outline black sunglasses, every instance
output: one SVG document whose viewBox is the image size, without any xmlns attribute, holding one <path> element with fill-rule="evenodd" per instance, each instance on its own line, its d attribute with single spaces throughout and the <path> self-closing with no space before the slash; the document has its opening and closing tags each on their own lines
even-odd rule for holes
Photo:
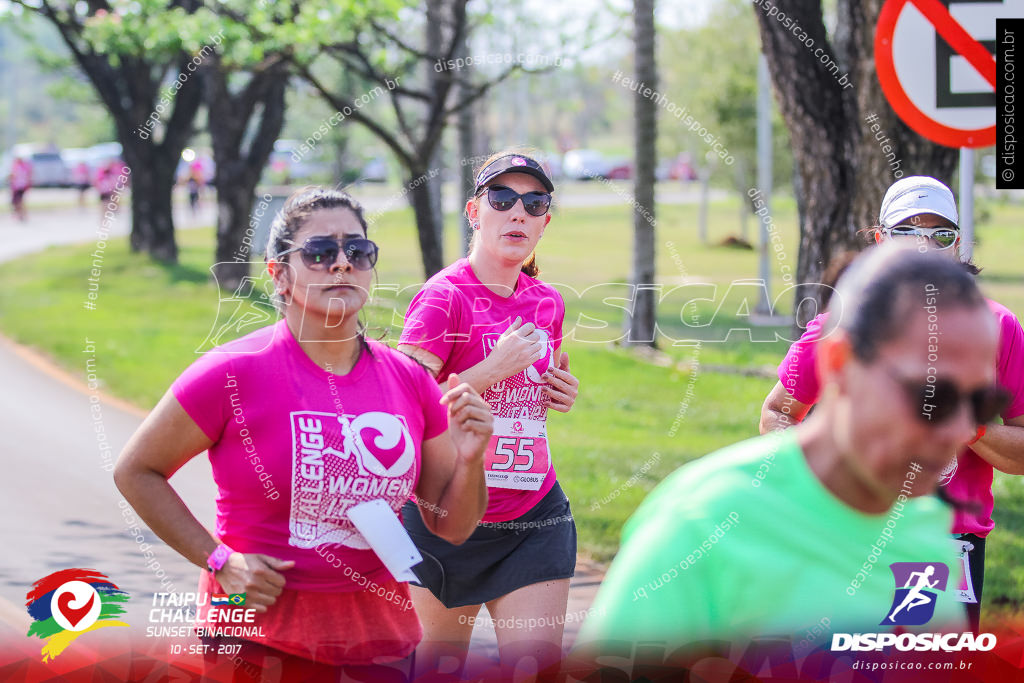
<svg viewBox="0 0 1024 683">
<path fill-rule="evenodd" d="M 889 368 L 888 372 L 902 388 L 908 400 L 914 404 L 919 419 L 931 425 L 939 425 L 955 415 L 964 401 L 969 403 L 974 421 L 979 425 L 986 424 L 995 419 L 1009 403 L 1011 397 L 1007 391 L 996 385 L 992 385 L 969 392 L 962 392 L 952 380 L 937 379 L 933 382 L 920 382 L 903 377 Z"/>
<path fill-rule="evenodd" d="M 302 245 L 280 252 L 279 257 L 296 251 L 300 251 L 303 263 L 312 270 L 329 270 L 337 260 L 339 254 L 344 253 L 345 258 L 355 269 L 364 271 L 372 269 L 376 264 L 379 250 L 377 245 L 369 239 L 361 238 L 349 238 L 341 240 L 328 236 L 314 236 L 307 239 Z"/>
<path fill-rule="evenodd" d="M 500 185 L 494 185 L 481 189 L 478 195 L 486 191 L 488 201 L 491 207 L 498 211 L 509 211 L 521 197 L 526 213 L 534 216 L 543 216 L 549 209 L 552 197 L 550 193 L 535 191 L 520 194 L 508 187 Z"/>
</svg>

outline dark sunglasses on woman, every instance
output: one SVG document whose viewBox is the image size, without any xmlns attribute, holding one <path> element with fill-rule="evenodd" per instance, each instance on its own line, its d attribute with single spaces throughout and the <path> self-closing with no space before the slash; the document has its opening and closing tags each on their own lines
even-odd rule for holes
<svg viewBox="0 0 1024 683">
<path fill-rule="evenodd" d="M 1009 403 L 1010 396 L 1007 391 L 996 385 L 985 386 L 969 392 L 962 392 L 952 380 L 936 379 L 931 382 L 921 382 L 902 377 L 890 368 L 890 374 L 903 390 L 906 397 L 913 404 L 919 419 L 933 426 L 937 426 L 955 415 L 963 402 L 968 402 L 974 422 L 979 425 L 987 424 L 996 418 Z"/>
<path fill-rule="evenodd" d="M 364 271 L 372 269 L 376 264 L 379 250 L 377 245 L 371 240 L 364 238 L 350 238 L 341 240 L 328 236 L 314 236 L 307 239 L 303 244 L 281 252 L 280 257 L 299 250 L 304 265 L 313 270 L 329 270 L 337 260 L 339 254 L 344 253 L 346 259 L 355 269 Z"/>
<path fill-rule="evenodd" d="M 520 198 L 527 213 L 533 216 L 542 216 L 548 212 L 552 197 L 550 193 L 535 191 L 520 194 L 508 187 L 500 185 L 493 185 L 485 188 L 488 202 L 492 208 L 498 211 L 509 211 Z M 483 188 L 480 193 L 484 192 Z"/>
</svg>

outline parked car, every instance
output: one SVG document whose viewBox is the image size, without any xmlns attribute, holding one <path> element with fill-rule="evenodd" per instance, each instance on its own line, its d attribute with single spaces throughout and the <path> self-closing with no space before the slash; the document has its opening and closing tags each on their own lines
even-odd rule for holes
<svg viewBox="0 0 1024 683">
<path fill-rule="evenodd" d="M 633 168 L 631 163 L 627 160 L 610 162 L 606 171 L 604 177 L 611 180 L 623 180 L 630 179 L 633 174 Z"/>
<path fill-rule="evenodd" d="M 15 158 L 24 158 L 32 165 L 32 187 L 68 187 L 72 184 L 69 169 L 61 157 L 60 151 L 54 145 L 38 144 L 29 144 L 17 144 L 8 152 L 4 156 L 0 166 L 4 185 L 8 182 L 8 177 L 12 163 Z"/>
<path fill-rule="evenodd" d="M 686 152 L 682 152 L 674 157 L 661 160 L 656 169 L 656 178 L 660 181 L 671 180 L 690 181 L 694 181 L 698 179 L 698 175 L 690 154 Z"/>
<path fill-rule="evenodd" d="M 549 177 L 554 180 L 560 180 L 563 176 L 562 160 L 561 155 L 544 152 L 540 152 L 534 155 L 535 160 L 542 166 Z"/>
<path fill-rule="evenodd" d="M 583 180 L 595 178 L 605 178 L 610 168 L 610 164 L 601 153 L 595 150 L 583 149 L 567 151 L 563 157 L 562 172 L 567 179 L 578 180 Z"/>
<path fill-rule="evenodd" d="M 363 165 L 360 177 L 360 180 L 366 182 L 385 183 L 388 179 L 388 167 L 387 160 L 383 157 L 376 157 L 369 160 Z"/>
<path fill-rule="evenodd" d="M 316 177 L 330 177 L 332 171 L 331 164 L 319 157 L 323 152 L 321 144 L 311 149 L 301 140 L 287 139 L 280 139 L 274 142 L 274 148 L 269 158 L 263 174 L 263 182 L 268 182 L 274 184 L 289 184 L 297 182 L 311 182 Z"/>
<path fill-rule="evenodd" d="M 69 172 L 71 186 L 77 189 L 87 189 L 90 185 L 90 180 L 94 175 L 96 166 L 88 148 L 69 148 L 61 151 L 61 155 Z"/>
</svg>

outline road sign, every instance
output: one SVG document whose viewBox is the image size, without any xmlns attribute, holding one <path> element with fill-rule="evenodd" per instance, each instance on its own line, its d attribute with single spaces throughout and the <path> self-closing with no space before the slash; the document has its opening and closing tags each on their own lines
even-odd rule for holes
<svg viewBox="0 0 1024 683">
<path fill-rule="evenodd" d="M 994 55 L 995 17 L 1024 16 L 1024 0 L 1005 0 L 1001 2 L 981 2 L 975 0 L 888 0 L 881 10 L 875 36 L 875 60 L 879 81 L 890 104 L 903 121 L 921 135 L 937 143 L 952 147 L 982 147 L 995 145 L 995 99 L 996 65 Z"/>
</svg>

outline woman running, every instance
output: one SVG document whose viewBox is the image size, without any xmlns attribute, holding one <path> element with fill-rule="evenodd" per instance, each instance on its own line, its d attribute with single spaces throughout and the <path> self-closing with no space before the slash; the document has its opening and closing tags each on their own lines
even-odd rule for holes
<svg viewBox="0 0 1024 683">
<path fill-rule="evenodd" d="M 240 656 L 257 672 L 276 658 L 287 662 L 282 680 L 307 680 L 306 676 L 337 676 L 337 667 L 408 658 L 422 637 L 406 584 L 392 575 L 408 567 L 386 566 L 382 558 L 411 546 L 396 516 L 412 493 L 444 512 L 412 511 L 431 532 L 457 545 L 473 532 L 487 504 L 482 460 L 493 426 L 489 408 L 471 386 L 454 375 L 446 379 L 446 394 L 421 366 L 405 355 L 364 337 L 357 317 L 366 301 L 379 249 L 367 237 L 362 207 L 345 193 L 310 188 L 291 195 L 272 227 L 266 255 L 283 319 L 204 354 L 177 379 L 126 446 L 114 473 L 119 489 L 156 534 L 203 571 L 200 580 L 201 603 L 214 594 L 245 594 L 245 607 L 258 613 L 242 641 Z M 207 531 L 186 507 L 167 479 L 202 451 L 208 451 L 218 491 L 216 531 Z M 218 644 L 216 611 L 212 606 L 196 620 Z M 367 519 L 384 534 L 364 533 Z"/>
<path fill-rule="evenodd" d="M 982 425 L 968 447 L 952 458 L 940 481 L 949 497 L 962 503 L 957 509 L 952 530 L 966 556 L 972 589 L 957 597 L 966 600 L 973 630 L 978 631 L 984 576 L 984 553 L 985 539 L 994 526 L 992 515 L 994 500 L 992 494 L 993 468 L 1011 474 L 1024 474 L 1024 331 L 1015 315 L 1003 305 L 987 298 L 987 305 L 997 320 L 999 329 L 999 354 L 996 366 L 997 382 L 1011 394 L 1011 400 L 1001 414 L 1003 424 Z M 889 188 L 883 200 L 877 227 L 873 231 L 876 242 L 914 243 L 920 251 L 935 252 L 955 261 L 960 262 L 958 216 L 953 194 L 944 184 L 930 177 L 914 176 L 901 179 Z M 817 344 L 829 314 L 823 313 L 810 321 L 801 339 L 794 343 L 778 369 L 779 381 L 768 395 L 762 408 L 760 428 L 762 433 L 785 428 L 801 421 L 819 398 L 820 390 L 815 361 Z M 942 353 L 943 336 L 934 335 L 934 353 Z M 979 272 L 973 264 L 964 263 L 972 274 Z"/>
<path fill-rule="evenodd" d="M 565 306 L 558 291 L 539 280 L 534 251 L 548 224 L 553 184 L 539 163 L 523 153 L 501 152 L 488 159 L 477 172 L 474 193 L 464 209 L 475 234 L 468 255 L 429 279 L 410 304 L 399 348 L 424 364 L 441 383 L 455 372 L 484 396 L 494 415 L 495 425 L 485 462 L 490 503 L 479 527 L 459 548 L 433 533 L 416 519 L 414 502 L 407 503 L 402 519 L 425 560 L 416 570 L 419 581 L 411 591 L 425 629 L 424 643 L 417 655 L 417 669 L 433 667 L 443 651 L 465 659 L 475 619 L 484 603 L 494 623 L 503 665 L 525 655 L 536 659 L 538 671 L 559 661 L 569 583 L 575 569 L 576 530 L 567 499 L 557 481 L 546 434 L 547 409 L 568 412 L 577 397 L 579 381 L 570 373 L 568 354 L 560 351 Z"/>
<path fill-rule="evenodd" d="M 716 640 L 744 642 L 760 635 L 782 647 L 783 662 L 830 644 L 835 634 L 891 632 L 894 626 L 909 632 L 960 633 L 967 624 L 963 607 L 943 594 L 916 613 L 893 588 L 912 587 L 917 608 L 922 606 L 924 582 L 912 582 L 914 572 L 923 572 L 930 588 L 954 591 L 956 575 L 944 534 L 952 521 L 952 510 L 933 494 L 949 455 L 996 415 L 1008 397 L 995 383 L 998 326 L 971 276 L 947 259 L 889 245 L 862 256 L 840 279 L 818 352 L 824 390 L 817 410 L 797 428 L 749 439 L 680 467 L 650 494 L 623 528 L 623 543 L 605 578 L 580 637 L 583 650 L 626 657 L 641 640 L 656 661 L 691 644 L 723 652 Z M 943 352 L 929 358 L 929 327 L 937 322 L 943 333 Z M 574 670 L 581 680 L 590 672 Z"/>
</svg>

